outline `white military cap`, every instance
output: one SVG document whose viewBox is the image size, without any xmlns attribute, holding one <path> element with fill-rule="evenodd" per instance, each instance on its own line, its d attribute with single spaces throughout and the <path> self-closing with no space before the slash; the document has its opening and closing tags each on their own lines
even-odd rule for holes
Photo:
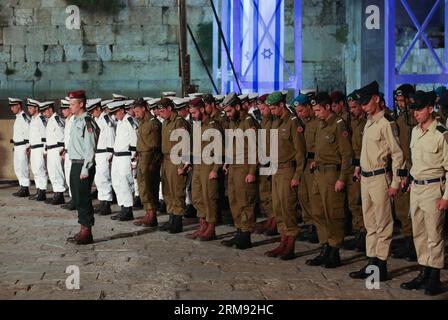
<svg viewBox="0 0 448 320">
<path fill-rule="evenodd" d="M 38 101 L 33 99 L 27 99 L 27 106 L 37 107 L 39 108 L 41 102 Z"/>
<path fill-rule="evenodd" d="M 60 102 L 60 107 L 61 109 L 65 109 L 70 107 L 70 103 L 69 100 L 65 99 L 61 99 Z"/>
<path fill-rule="evenodd" d="M 147 100 L 148 105 L 148 109 L 152 109 L 157 107 L 158 104 L 161 100 L 161 98 L 155 98 L 157 99 L 152 99 L 148 101 Z"/>
<path fill-rule="evenodd" d="M 113 101 L 123 101 L 128 99 L 127 97 L 123 95 L 117 94 L 114 93 L 113 95 L 112 93 Z"/>
<path fill-rule="evenodd" d="M 22 104 L 23 102 L 24 101 L 18 98 L 8 98 L 9 106 L 17 104 Z"/>
<path fill-rule="evenodd" d="M 218 103 L 222 103 L 224 100 L 225 96 L 223 95 L 215 95 L 214 98 L 217 104 Z"/>
<path fill-rule="evenodd" d="M 39 110 L 42 111 L 47 109 L 51 107 L 54 108 L 54 101 L 46 101 L 48 102 L 43 102 L 39 104 Z"/>
<path fill-rule="evenodd" d="M 123 100 L 125 107 L 126 111 L 127 110 L 133 107 L 135 102 L 135 100 L 125 100 L 124 102 Z"/>
<path fill-rule="evenodd" d="M 196 97 L 202 98 L 204 94 L 202 93 L 192 93 L 188 95 L 190 96 L 188 97 L 193 98 L 198 98 Z"/>
<path fill-rule="evenodd" d="M 259 96 L 259 94 L 257 93 L 250 93 L 252 94 L 248 94 L 248 101 L 251 102 L 255 101 Z"/>
<path fill-rule="evenodd" d="M 102 110 L 106 108 L 107 106 L 108 108 L 108 104 L 110 104 L 112 102 L 114 102 L 114 100 L 102 100 L 101 103 L 101 108 Z"/>
<path fill-rule="evenodd" d="M 167 92 L 162 92 L 162 97 L 174 97 L 176 96 L 176 92 L 169 91 Z"/>
<path fill-rule="evenodd" d="M 176 98 L 172 100 L 174 105 L 174 109 L 177 110 L 179 110 L 187 106 L 190 100 L 188 99 Z"/>
<path fill-rule="evenodd" d="M 89 111 L 93 110 L 97 107 L 101 107 L 101 103 L 102 99 L 101 98 L 97 98 L 95 99 L 88 99 L 86 105 L 86 110 Z"/>
<path fill-rule="evenodd" d="M 108 107 L 111 113 L 118 111 L 120 109 L 125 108 L 125 106 L 124 101 L 115 101 L 108 104 Z"/>
</svg>

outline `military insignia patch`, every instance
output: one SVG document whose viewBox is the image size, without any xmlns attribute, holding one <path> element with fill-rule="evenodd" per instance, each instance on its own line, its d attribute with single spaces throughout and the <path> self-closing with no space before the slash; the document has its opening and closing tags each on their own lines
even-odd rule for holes
<svg viewBox="0 0 448 320">
<path fill-rule="evenodd" d="M 347 138 L 349 135 L 348 131 L 343 131 L 342 133 L 342 137 Z"/>
<path fill-rule="evenodd" d="M 300 134 L 303 133 L 304 130 L 303 127 L 298 127 L 296 131 L 298 131 L 296 132 Z"/>
</svg>

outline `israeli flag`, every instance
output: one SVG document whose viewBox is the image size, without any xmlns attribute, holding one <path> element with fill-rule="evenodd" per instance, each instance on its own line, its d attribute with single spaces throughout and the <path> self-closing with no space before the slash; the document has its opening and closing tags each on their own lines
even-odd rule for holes
<svg viewBox="0 0 448 320">
<path fill-rule="evenodd" d="M 244 93 L 251 92 L 257 92 L 261 94 L 277 91 L 283 89 L 284 47 L 284 0 L 241 0 L 241 73 L 242 85 Z"/>
</svg>

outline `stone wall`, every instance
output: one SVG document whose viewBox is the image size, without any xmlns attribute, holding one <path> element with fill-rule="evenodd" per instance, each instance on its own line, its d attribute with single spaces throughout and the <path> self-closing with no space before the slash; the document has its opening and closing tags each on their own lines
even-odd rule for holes
<svg viewBox="0 0 448 320">
<path fill-rule="evenodd" d="M 170 89 L 180 91 L 180 83 L 178 75 L 178 24 L 176 0 L 119 0 L 122 6 L 115 14 L 81 9 L 82 26 L 80 30 L 69 30 L 64 26 L 68 15 L 65 10 L 70 0 L 3 0 L 0 4 L 0 97 L 15 96 L 30 96 L 42 99 L 63 97 L 70 88 L 85 88 L 91 96 L 109 96 L 111 91 L 125 93 L 131 96 L 145 96 L 158 95 L 161 90 Z M 339 87 L 344 83 L 342 58 L 344 38 L 339 37 L 345 23 L 344 1 L 303 0 L 303 87 L 314 87 L 318 84 L 319 88 L 328 89 Z M 210 27 L 213 20 L 212 11 L 208 0 L 188 0 L 188 21 L 198 39 L 205 36 L 202 29 Z M 293 0 L 286 0 L 285 12 L 286 26 L 285 57 L 294 70 L 294 31 Z M 212 87 L 191 40 L 189 44 L 191 59 L 192 82 L 198 85 L 201 91 L 211 91 Z M 204 50 L 211 51 L 211 43 Z"/>
</svg>

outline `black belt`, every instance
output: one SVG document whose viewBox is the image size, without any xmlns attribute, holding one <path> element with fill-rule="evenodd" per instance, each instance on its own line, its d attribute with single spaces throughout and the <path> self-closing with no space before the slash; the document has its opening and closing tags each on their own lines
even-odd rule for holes
<svg viewBox="0 0 448 320">
<path fill-rule="evenodd" d="M 446 181 L 445 180 L 444 176 L 443 178 L 438 178 L 426 180 L 413 180 L 414 183 L 418 185 L 427 185 L 442 182 Z"/>
<path fill-rule="evenodd" d="M 315 159 L 315 153 L 311 152 L 307 152 L 306 154 L 306 158 L 307 160 L 311 160 Z"/>
<path fill-rule="evenodd" d="M 29 143 L 29 140 L 25 140 L 21 142 L 15 142 L 12 140 L 10 140 L 10 143 L 14 144 L 14 146 L 18 146 L 25 145 Z"/>
<path fill-rule="evenodd" d="M 131 156 L 131 152 L 116 152 L 115 151 L 114 156 L 119 157 L 127 156 Z"/>
<path fill-rule="evenodd" d="M 61 147 L 61 145 L 60 144 L 56 144 L 56 145 L 47 146 L 47 150 L 53 149 Z"/>
<path fill-rule="evenodd" d="M 70 163 L 75 164 L 83 164 L 85 160 L 79 160 L 75 159 L 70 161 L 72 162 Z"/>
<path fill-rule="evenodd" d="M 371 177 L 381 175 L 386 173 L 390 171 L 391 170 L 387 169 L 383 168 L 384 169 L 381 169 L 369 172 L 361 171 L 361 175 L 364 177 Z"/>
<path fill-rule="evenodd" d="M 99 149 L 95 152 L 98 154 L 105 153 L 113 153 L 113 149 L 109 148 L 105 149 Z"/>
<path fill-rule="evenodd" d="M 36 149 L 45 147 L 44 146 L 44 144 L 40 144 L 36 145 L 33 145 L 32 144 L 31 149 Z"/>
<path fill-rule="evenodd" d="M 131 147 L 133 146 L 129 147 L 130 152 L 131 151 L 135 151 L 133 152 L 137 151 L 136 148 L 137 147 Z"/>
</svg>

